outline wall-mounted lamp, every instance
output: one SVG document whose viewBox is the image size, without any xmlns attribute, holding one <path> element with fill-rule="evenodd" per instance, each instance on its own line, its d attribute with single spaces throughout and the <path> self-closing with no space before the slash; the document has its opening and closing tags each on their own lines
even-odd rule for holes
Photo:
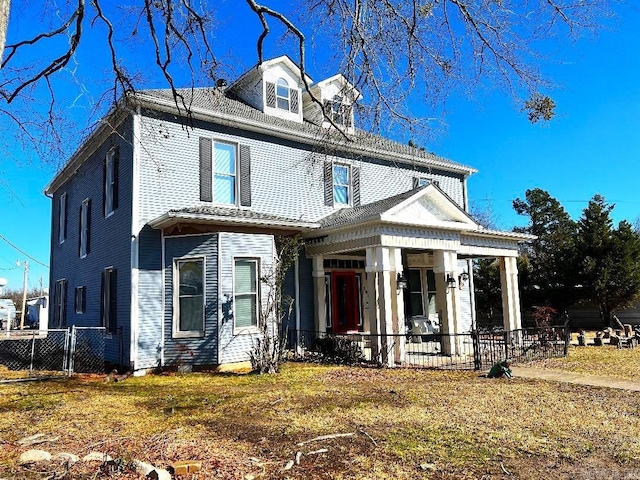
<svg viewBox="0 0 640 480">
<path fill-rule="evenodd" d="M 406 278 L 400 273 L 398 273 L 397 276 L 397 289 L 399 290 L 403 290 L 408 288 L 408 282 Z"/>
<path fill-rule="evenodd" d="M 447 273 L 446 277 L 446 281 L 447 287 L 451 289 L 456 287 L 456 281 L 454 277 L 451 273 Z"/>
<path fill-rule="evenodd" d="M 459 289 L 463 289 L 465 285 L 469 278 L 469 274 L 465 271 L 463 271 L 458 277 L 458 287 Z"/>
</svg>

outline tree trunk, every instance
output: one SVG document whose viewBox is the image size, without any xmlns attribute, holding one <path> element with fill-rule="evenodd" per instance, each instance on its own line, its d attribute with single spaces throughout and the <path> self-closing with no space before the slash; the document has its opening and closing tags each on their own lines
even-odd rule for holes
<svg viewBox="0 0 640 480">
<path fill-rule="evenodd" d="M 0 66 L 1 63 L 3 52 L 5 46 L 8 24 L 10 8 L 10 0 L 0 0 Z"/>
</svg>

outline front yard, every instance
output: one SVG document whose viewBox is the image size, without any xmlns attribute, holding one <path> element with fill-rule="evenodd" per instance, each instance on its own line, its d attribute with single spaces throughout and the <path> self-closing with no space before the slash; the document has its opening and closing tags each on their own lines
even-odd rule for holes
<svg viewBox="0 0 640 480">
<path fill-rule="evenodd" d="M 512 381 L 484 379 L 471 372 L 372 369 L 295 364 L 288 364 L 279 376 L 205 374 L 149 376 L 109 384 L 96 377 L 43 382 L 0 385 L 0 478 L 140 478 L 125 466 L 134 457 L 161 467 L 179 460 L 203 460 L 203 470 L 196 478 L 436 478 L 614 478 L 640 478 L 640 396 L 629 392 L 516 379 Z M 28 449 L 15 442 L 38 432 L 53 436 L 55 441 L 35 447 L 55 453 L 64 451 L 82 455 L 99 450 L 124 461 L 125 468 L 110 474 L 99 472 L 97 464 L 77 463 L 65 477 L 52 477 L 57 465 L 22 467 L 16 463 L 21 452 Z M 355 433 L 345 436 L 298 445 L 319 435 Z M 300 463 L 285 471 L 283 467 L 301 451 Z M 635 350 L 635 363 L 640 359 L 640 350 Z"/>
</svg>

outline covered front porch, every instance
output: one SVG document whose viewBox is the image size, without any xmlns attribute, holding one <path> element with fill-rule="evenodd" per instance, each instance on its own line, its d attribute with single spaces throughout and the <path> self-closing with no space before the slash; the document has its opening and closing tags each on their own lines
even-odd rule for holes
<svg viewBox="0 0 640 480">
<path fill-rule="evenodd" d="M 407 363 L 413 357 L 445 357 L 466 362 L 472 350 L 472 333 L 475 329 L 475 306 L 472 258 L 495 257 L 500 259 L 502 296 L 505 333 L 521 330 L 521 321 L 516 260 L 519 242 L 531 238 L 518 233 L 490 231 L 483 228 L 433 184 L 423 188 L 354 209 L 339 211 L 321 221 L 321 229 L 308 234 L 306 254 L 312 258 L 315 312 L 314 325 L 319 334 L 347 335 L 351 338 L 360 339 L 364 355 L 370 360 L 389 366 Z"/>
</svg>

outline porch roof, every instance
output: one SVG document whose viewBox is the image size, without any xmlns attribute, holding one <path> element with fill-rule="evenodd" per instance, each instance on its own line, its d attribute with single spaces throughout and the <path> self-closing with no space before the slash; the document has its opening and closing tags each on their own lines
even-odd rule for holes
<svg viewBox="0 0 640 480">
<path fill-rule="evenodd" d="M 518 256 L 518 243 L 536 238 L 526 234 L 485 229 L 449 197 L 434 183 L 392 197 L 351 209 L 343 209 L 320 220 L 320 228 L 306 233 L 308 240 L 307 252 L 312 255 L 343 253 L 376 246 L 385 246 L 421 250 L 444 250 L 455 251 L 462 256 Z"/>
<path fill-rule="evenodd" d="M 181 224 L 230 225 L 241 226 L 257 226 L 272 227 L 284 230 L 301 231 L 318 228 L 320 224 L 273 215 L 266 214 L 239 208 L 229 208 L 213 206 L 194 206 L 181 209 L 170 210 L 149 222 L 151 228 L 162 229 Z"/>
</svg>

